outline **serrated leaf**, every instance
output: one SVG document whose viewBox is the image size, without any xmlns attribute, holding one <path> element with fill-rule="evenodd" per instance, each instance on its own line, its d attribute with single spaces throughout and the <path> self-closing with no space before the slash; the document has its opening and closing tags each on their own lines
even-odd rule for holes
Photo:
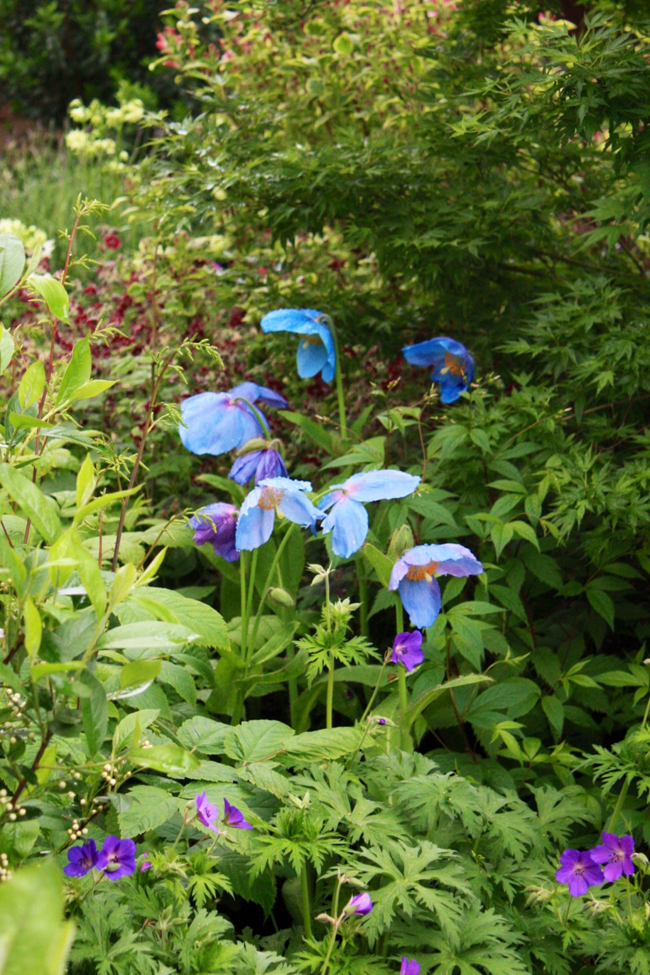
<svg viewBox="0 0 650 975">
<path fill-rule="evenodd" d="M 198 758 L 179 746 L 173 745 L 162 745 L 146 748 L 134 748 L 129 753 L 129 759 L 135 766 L 150 768 L 156 771 L 172 775 L 183 775 L 199 767 L 200 763 Z"/>
<path fill-rule="evenodd" d="M 120 835 L 125 838 L 131 838 L 155 829 L 172 818 L 183 804 L 182 801 L 165 790 L 153 786 L 135 785 L 125 796 L 128 802 L 127 808 L 119 813 Z"/>
</svg>

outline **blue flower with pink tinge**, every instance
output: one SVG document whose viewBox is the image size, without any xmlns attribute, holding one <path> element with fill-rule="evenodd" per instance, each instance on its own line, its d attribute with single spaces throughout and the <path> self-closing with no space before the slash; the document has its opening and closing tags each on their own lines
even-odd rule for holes
<svg viewBox="0 0 650 975">
<path fill-rule="evenodd" d="M 368 514 L 363 504 L 375 501 L 402 498 L 413 493 L 420 483 L 420 477 L 396 470 L 377 470 L 353 475 L 341 484 L 335 484 L 321 500 L 318 506 L 322 511 L 330 511 L 321 524 L 324 535 L 332 531 L 332 550 L 335 554 L 347 559 L 362 547 L 368 534 Z"/>
<path fill-rule="evenodd" d="M 356 914 L 364 916 L 370 913 L 373 908 L 373 903 L 370 896 L 367 892 L 365 892 L 352 897 L 344 909 L 344 913 L 348 915 Z"/>
<path fill-rule="evenodd" d="M 272 390 L 251 382 L 245 382 L 224 393 L 206 392 L 189 397 L 181 405 L 181 422 L 179 426 L 180 439 L 187 450 L 198 455 L 208 454 L 215 456 L 240 448 L 254 438 L 268 435 L 268 423 L 261 411 L 252 409 L 252 404 L 259 402 L 270 407 L 285 408 L 289 404 L 284 397 Z"/>
<path fill-rule="evenodd" d="M 440 384 L 440 399 L 442 403 L 450 404 L 456 401 L 469 387 L 474 376 L 475 364 L 473 357 L 462 343 L 448 337 L 438 337 L 402 348 L 406 360 L 413 365 L 423 367 L 434 367 L 430 378 Z"/>
<path fill-rule="evenodd" d="M 409 673 L 424 661 L 424 654 L 421 648 L 423 640 L 423 635 L 418 629 L 411 632 L 404 632 L 397 635 L 394 641 L 391 658 L 392 663 L 401 663 Z"/>
<path fill-rule="evenodd" d="M 311 483 L 282 477 L 265 479 L 249 493 L 242 505 L 238 521 L 236 535 L 236 546 L 238 550 L 254 550 L 267 542 L 272 533 L 276 515 L 281 519 L 286 517 L 290 521 L 305 527 L 312 527 L 321 514 L 304 492 L 312 490 Z"/>
<path fill-rule="evenodd" d="M 297 353 L 297 368 L 300 378 L 311 378 L 320 372 L 324 381 L 330 383 L 335 374 L 336 362 L 335 341 L 325 320 L 326 316 L 322 312 L 312 309 L 280 309 L 271 312 L 264 316 L 261 322 L 261 328 L 265 333 L 284 331 L 296 333 L 300 336 Z"/>
<path fill-rule="evenodd" d="M 235 546 L 235 539 L 238 511 L 235 505 L 219 502 L 204 507 L 190 519 L 189 525 L 194 531 L 193 539 L 196 545 L 211 543 L 216 554 L 221 556 L 229 562 L 233 562 L 239 560 L 239 553 Z"/>
<path fill-rule="evenodd" d="M 237 458 L 231 468 L 228 477 L 243 487 L 254 478 L 256 485 L 266 478 L 277 477 L 287 477 L 288 473 L 285 463 L 279 451 L 273 448 L 266 448 L 248 452 Z"/>
<path fill-rule="evenodd" d="M 389 583 L 389 591 L 398 589 L 404 607 L 409 615 L 412 625 L 419 628 L 432 626 L 440 612 L 441 602 L 441 591 L 435 575 L 449 575 L 461 577 L 483 573 L 483 566 L 467 548 L 457 544 L 449 543 L 440 545 L 420 545 L 410 549 L 394 564 Z"/>
</svg>

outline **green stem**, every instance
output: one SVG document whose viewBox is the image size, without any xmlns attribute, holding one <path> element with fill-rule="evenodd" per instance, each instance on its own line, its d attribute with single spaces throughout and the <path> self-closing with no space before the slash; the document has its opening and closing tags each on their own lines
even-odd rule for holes
<svg viewBox="0 0 650 975">
<path fill-rule="evenodd" d="M 333 338 L 335 350 L 336 363 L 335 372 L 341 436 L 345 440 L 347 437 L 347 424 L 346 417 L 345 400 L 342 377 L 341 363 L 341 359 L 337 334 L 334 324 L 329 316 L 325 316 Z"/>
<path fill-rule="evenodd" d="M 249 644 L 248 637 L 249 623 L 252 613 L 252 608 L 255 589 L 255 583 L 259 550 L 257 547 L 253 553 L 249 576 L 248 589 L 248 594 L 246 610 L 246 642 L 247 652 L 245 658 L 248 662 L 248 657 L 254 652 L 254 643 L 252 637 Z"/>
<path fill-rule="evenodd" d="M 303 924 L 306 938 L 312 939 L 311 911 L 309 887 L 308 864 L 304 861 L 301 871 L 300 879 L 301 887 L 301 900 L 303 920 Z"/>
<path fill-rule="evenodd" d="M 368 637 L 368 586 L 362 558 L 357 558 L 356 560 L 358 587 L 360 607 L 359 608 L 359 624 L 361 636 Z"/>
<path fill-rule="evenodd" d="M 402 749 L 407 746 L 409 738 L 409 732 L 406 726 L 406 714 L 408 707 L 408 700 L 406 680 L 406 668 L 402 665 L 398 665 L 398 685 L 400 705 L 400 742 Z M 396 605 L 396 626 L 397 634 L 402 633 L 404 629 L 403 608 L 398 595 L 398 601 Z"/>
<path fill-rule="evenodd" d="M 338 907 L 341 885 L 341 881 L 338 877 L 337 883 L 333 897 L 332 913 L 332 917 L 337 920 L 332 925 L 330 941 L 321 971 L 321 975 L 326 975 L 335 942 L 339 924 L 338 911 Z"/>
<path fill-rule="evenodd" d="M 647 704 L 645 710 L 641 726 L 642 730 L 646 725 L 650 711 L 650 695 Z"/>
<path fill-rule="evenodd" d="M 618 799 L 611 816 L 607 829 L 608 832 L 615 832 L 615 828 L 618 822 L 624 802 L 628 794 L 630 782 L 626 780 L 621 789 Z"/>
<path fill-rule="evenodd" d="M 241 600 L 240 604 L 241 608 L 241 630 L 240 653 L 242 660 L 246 660 L 247 653 L 246 642 L 248 631 L 248 622 L 246 614 L 247 610 L 246 581 L 247 553 L 242 550 L 240 561 L 240 592 Z"/>
<path fill-rule="evenodd" d="M 330 730 L 333 726 L 333 703 L 334 681 L 334 662 L 333 657 L 330 658 L 327 685 L 326 712 L 326 728 Z"/>
<path fill-rule="evenodd" d="M 359 723 L 362 724 L 366 722 L 362 736 L 357 747 L 346 763 L 346 768 L 350 768 L 362 746 L 369 729 L 369 724 L 366 720 L 379 690 L 384 671 L 389 658 L 389 654 L 386 654 L 382 665 L 378 679 L 368 703 Z"/>
<path fill-rule="evenodd" d="M 251 640 L 252 645 L 254 645 L 260 623 L 262 610 L 266 600 L 268 591 L 277 568 L 282 554 L 287 544 L 289 538 L 297 525 L 293 522 L 287 529 L 283 538 L 279 544 L 275 555 L 272 562 L 262 591 L 260 596 L 260 600 L 255 618 Z"/>
</svg>

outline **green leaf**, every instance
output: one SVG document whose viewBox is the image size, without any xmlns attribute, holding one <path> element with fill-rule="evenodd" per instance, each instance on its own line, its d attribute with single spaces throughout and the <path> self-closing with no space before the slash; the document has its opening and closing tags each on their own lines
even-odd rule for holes
<svg viewBox="0 0 650 975">
<path fill-rule="evenodd" d="M 224 753 L 224 745 L 226 737 L 231 730 L 231 726 L 202 716 L 196 715 L 183 723 L 178 731 L 177 737 L 181 744 L 190 750 L 195 750 L 206 755 L 220 754 Z"/>
<path fill-rule="evenodd" d="M 181 776 L 199 767 L 200 763 L 198 758 L 179 746 L 173 745 L 161 745 L 148 748 L 135 748 L 130 751 L 129 758 L 134 765 L 152 769 L 156 771 L 171 775 L 177 775 Z"/>
<path fill-rule="evenodd" d="M 0 375 L 4 372 L 11 361 L 13 357 L 15 347 L 13 338 L 10 332 L 0 325 Z"/>
<path fill-rule="evenodd" d="M 542 708 L 546 716 L 552 731 L 554 737 L 557 741 L 561 737 L 564 721 L 564 707 L 557 697 L 553 696 L 544 696 L 541 700 Z"/>
<path fill-rule="evenodd" d="M 24 247 L 20 239 L 10 234 L 0 234 L 0 298 L 12 290 L 21 278 L 25 263 L 25 256 Z"/>
<path fill-rule="evenodd" d="M 129 624 L 116 627 L 105 632 L 97 643 L 97 650 L 112 649 L 125 649 L 136 650 L 143 649 L 151 651 L 166 651 L 173 650 L 185 645 L 193 640 L 196 635 L 185 626 L 155 621 Z"/>
<path fill-rule="evenodd" d="M 347 32 L 343 32 L 334 40 L 333 45 L 334 50 L 340 55 L 347 56 L 351 54 L 354 49 L 354 42 Z"/>
<path fill-rule="evenodd" d="M 120 675 L 120 686 L 121 690 L 110 695 L 111 700 L 119 700 L 134 697 L 146 690 L 160 673 L 162 665 L 161 660 L 147 660 L 143 659 L 130 662 L 121 668 Z"/>
<path fill-rule="evenodd" d="M 287 741 L 284 748 L 284 753 L 294 759 L 298 759 L 306 763 L 335 760 L 344 756 L 351 754 L 358 748 L 363 732 L 356 728 L 346 727 L 338 727 L 299 734 Z"/>
<path fill-rule="evenodd" d="M 315 443 L 324 450 L 330 454 L 334 453 L 334 447 L 332 438 L 326 431 L 321 424 L 299 413 L 283 410 L 279 413 L 284 419 L 297 426 Z"/>
<path fill-rule="evenodd" d="M 33 680 L 37 681 L 42 677 L 57 673 L 63 673 L 73 671 L 79 671 L 84 669 L 85 663 L 78 661 L 68 661 L 70 662 L 49 663 L 45 663 L 33 665 L 30 669 L 30 675 Z"/>
<path fill-rule="evenodd" d="M 104 380 L 91 380 L 73 391 L 68 398 L 69 402 L 93 398 L 100 395 L 105 392 L 117 383 L 117 380 L 112 381 Z"/>
<path fill-rule="evenodd" d="M 391 559 L 370 543 L 366 543 L 363 547 L 363 553 L 370 563 L 376 574 L 379 581 L 384 588 L 388 587 L 393 566 L 393 563 Z"/>
<path fill-rule="evenodd" d="M 19 384 L 18 391 L 19 403 L 22 410 L 26 410 L 39 400 L 44 389 L 46 380 L 44 367 L 41 361 L 37 360 L 30 365 L 25 372 Z"/>
<path fill-rule="evenodd" d="M 115 730 L 113 737 L 113 749 L 115 753 L 119 752 L 126 742 L 133 737 L 137 729 L 139 734 L 155 722 L 161 712 L 157 709 L 142 709 L 138 711 L 130 714 L 121 720 Z M 135 742 L 134 747 L 139 743 Z"/>
<path fill-rule="evenodd" d="M 241 764 L 260 761 L 282 751 L 286 743 L 294 734 L 293 729 L 281 722 L 268 720 L 247 721 L 232 729 L 226 737 L 224 748 L 228 757 Z"/>
<path fill-rule="evenodd" d="M 586 589 L 587 599 L 594 610 L 605 620 L 612 631 L 614 630 L 615 606 L 611 597 L 605 592 L 590 585 Z"/>
<path fill-rule="evenodd" d="M 37 655 L 41 645 L 42 627 L 41 616 L 32 599 L 29 597 L 25 600 L 24 613 L 25 635 L 24 638 L 25 646 L 30 662 Z"/>
<path fill-rule="evenodd" d="M 128 805 L 118 815 L 121 836 L 125 838 L 132 838 L 157 828 L 170 819 L 182 808 L 183 802 L 163 789 L 152 786 L 136 785 L 123 797 Z"/>
<path fill-rule="evenodd" d="M 15 873 L 11 879 L 0 886 L 0 962 L 2 975 L 63 975 L 74 936 L 74 923 L 64 921 L 64 900 L 60 871 L 51 859 L 42 864 L 26 866 Z"/>
<path fill-rule="evenodd" d="M 94 466 L 89 454 L 87 454 L 79 470 L 76 480 L 76 504 L 78 509 L 83 507 L 91 498 L 95 488 Z"/>
<path fill-rule="evenodd" d="M 0 467 L 0 483 L 18 505 L 26 516 L 30 519 L 38 532 L 47 542 L 52 543 L 57 539 L 61 532 L 61 526 L 58 516 L 49 501 L 37 485 L 6 463 L 2 463 Z"/>
<path fill-rule="evenodd" d="M 108 720 L 108 706 L 104 687 L 97 678 L 88 671 L 84 671 L 80 676 L 80 680 L 91 690 L 91 696 L 81 699 L 81 711 L 86 743 L 90 759 L 101 749 L 106 735 Z"/>
<path fill-rule="evenodd" d="M 226 624 L 222 616 L 215 610 L 205 603 L 185 597 L 174 591 L 156 587 L 146 586 L 134 593 L 116 609 L 116 614 L 123 622 L 139 620 L 148 620 L 155 618 L 153 612 L 157 606 L 181 625 L 198 635 L 197 644 L 226 651 L 230 651 L 230 641 Z"/>
<path fill-rule="evenodd" d="M 51 314 L 59 320 L 69 324 L 69 296 L 61 282 L 48 274 L 41 275 L 32 273 L 26 281 L 44 300 Z"/>
<path fill-rule="evenodd" d="M 443 695 L 456 688 L 484 682 L 487 683 L 492 683 L 492 678 L 481 674 L 471 674 L 459 677 L 430 689 L 424 693 L 411 704 L 406 713 L 406 727 L 410 728 L 415 720 L 422 712 L 427 707 L 435 700 Z"/>
<path fill-rule="evenodd" d="M 92 364 L 90 348 L 90 340 L 87 336 L 75 344 L 70 361 L 63 376 L 57 398 L 57 405 L 59 406 L 69 401 L 73 393 L 87 383 L 90 379 Z"/>
<path fill-rule="evenodd" d="M 195 708 L 197 700 L 196 687 L 190 672 L 183 667 L 165 660 L 161 666 L 160 681 L 174 687 L 180 698 Z"/>
<path fill-rule="evenodd" d="M 292 622 L 283 625 L 280 629 L 275 632 L 253 656 L 251 660 L 251 666 L 257 666 L 267 662 L 282 653 L 292 640 L 295 632 L 299 624 L 298 622 Z"/>
</svg>

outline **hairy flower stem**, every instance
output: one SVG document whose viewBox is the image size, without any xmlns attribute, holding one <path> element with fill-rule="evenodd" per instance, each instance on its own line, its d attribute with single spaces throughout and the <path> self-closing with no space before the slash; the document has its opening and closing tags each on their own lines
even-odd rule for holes
<svg viewBox="0 0 650 975">
<path fill-rule="evenodd" d="M 338 916 L 338 906 L 342 882 L 339 876 L 333 897 L 332 910 L 332 918 L 335 919 L 332 925 L 330 940 L 321 971 L 321 975 L 327 975 L 328 968 L 335 942 L 341 920 Z"/>
<path fill-rule="evenodd" d="M 303 924 L 306 938 L 312 939 L 311 912 L 311 908 L 309 886 L 308 863 L 304 862 L 300 873 L 301 895 L 301 904 L 303 920 Z"/>
<path fill-rule="evenodd" d="M 252 613 L 252 608 L 255 589 L 255 583 L 257 568 L 259 549 L 255 549 L 253 552 L 250 571 L 246 609 L 246 652 L 245 659 L 247 663 L 254 650 L 254 641 L 248 639 L 249 635 L 249 623 Z M 242 620 L 242 635 L 244 623 Z"/>
<path fill-rule="evenodd" d="M 287 529 L 283 538 L 278 547 L 272 562 L 260 595 L 260 599 L 252 631 L 251 642 L 254 645 L 261 619 L 262 610 L 275 573 L 277 571 L 281 556 L 296 525 L 293 522 Z"/>
<path fill-rule="evenodd" d="M 629 780 L 626 780 L 622 787 L 615 806 L 608 824 L 607 831 L 614 833 L 622 810 L 622 808 L 628 793 L 630 784 Z"/>
<path fill-rule="evenodd" d="M 359 600 L 360 605 L 359 610 L 359 626 L 361 636 L 368 637 L 368 608 L 367 604 L 368 598 L 368 586 L 363 563 L 363 559 L 359 556 L 356 560 Z"/>
<path fill-rule="evenodd" d="M 407 724 L 408 695 L 406 681 L 407 673 L 404 665 L 398 665 L 398 686 L 400 706 L 400 747 L 403 749 L 408 749 L 410 742 L 410 736 Z M 402 633 L 404 629 L 403 608 L 398 595 L 398 601 L 396 605 L 396 628 L 397 634 Z"/>
<path fill-rule="evenodd" d="M 335 375 L 338 403 L 340 427 L 340 431 L 342 439 L 347 439 L 347 426 L 345 402 L 345 398 L 343 386 L 341 366 L 341 359 L 338 338 L 335 326 L 329 316 L 326 316 L 328 325 L 332 334 L 334 343 L 336 360 Z"/>
</svg>

